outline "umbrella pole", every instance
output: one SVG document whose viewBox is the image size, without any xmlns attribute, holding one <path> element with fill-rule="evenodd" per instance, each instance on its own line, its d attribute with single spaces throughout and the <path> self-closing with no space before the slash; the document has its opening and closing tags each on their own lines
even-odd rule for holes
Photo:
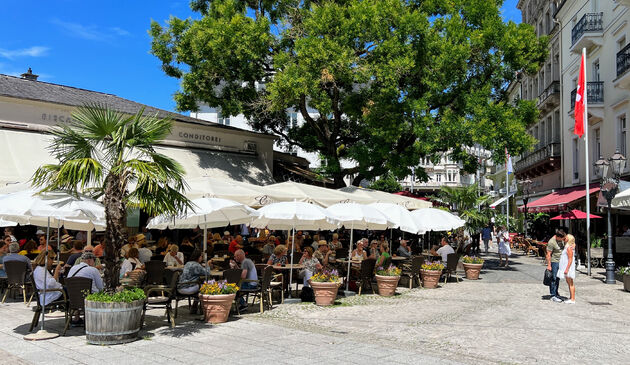
<svg viewBox="0 0 630 365">
<path fill-rule="evenodd" d="M 389 250 L 390 256 L 392 252 L 392 246 L 393 234 L 393 230 L 394 229 L 390 228 L 390 235 Z"/>
<path fill-rule="evenodd" d="M 207 219 L 206 215 L 204 215 L 204 219 L 203 244 L 203 250 L 204 264 L 206 264 L 206 266 L 208 261 L 207 258 Z M 206 282 L 207 280 L 207 274 L 208 270 L 206 270 L 205 279 Z M 205 269 L 209 269 L 209 266 Z"/>
<path fill-rule="evenodd" d="M 295 243 L 295 226 L 293 226 L 292 229 L 292 249 L 291 253 L 290 272 L 290 276 L 288 285 L 289 291 L 289 299 L 291 299 L 292 298 L 291 291 L 292 280 L 293 266 L 294 247 Z"/>
<path fill-rule="evenodd" d="M 87 245 L 91 245 L 92 241 L 92 230 L 88 230 L 87 233 Z"/>
<path fill-rule="evenodd" d="M 349 291 L 349 284 L 351 269 L 351 256 L 353 240 L 353 223 L 352 221 L 351 230 L 351 235 L 349 245 L 348 263 L 347 272 L 346 291 Z"/>
<path fill-rule="evenodd" d="M 57 260 L 60 260 L 60 238 L 61 240 L 60 231 L 60 222 L 61 221 L 57 220 Z"/>
</svg>

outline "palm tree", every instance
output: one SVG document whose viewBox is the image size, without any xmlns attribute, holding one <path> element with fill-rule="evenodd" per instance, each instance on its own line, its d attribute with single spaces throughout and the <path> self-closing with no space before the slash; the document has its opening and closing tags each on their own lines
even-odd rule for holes
<svg viewBox="0 0 630 365">
<path fill-rule="evenodd" d="M 446 204 L 454 211 L 457 211 L 462 219 L 466 220 L 467 226 L 471 232 L 476 232 L 488 223 L 492 213 L 487 207 L 487 203 L 490 197 L 488 196 L 479 196 L 476 184 L 465 187 L 455 187 L 443 186 L 439 192 L 436 200 Z"/>
<path fill-rule="evenodd" d="M 106 214 L 105 250 L 105 290 L 112 291 L 118 286 L 120 266 L 119 252 L 125 241 L 125 233 L 127 208 L 141 208 L 150 215 L 166 213 L 176 214 L 190 207 L 190 202 L 182 193 L 186 187 L 183 181 L 184 170 L 180 164 L 166 156 L 156 152 L 153 146 L 170 134 L 172 126 L 171 120 L 144 115 L 144 108 L 134 115 L 123 114 L 98 104 L 89 104 L 78 108 L 72 115 L 72 120 L 53 129 L 54 138 L 49 147 L 52 154 L 59 160 L 58 164 L 43 165 L 34 173 L 32 185 L 42 187 L 44 191 L 60 190 L 89 193 L 95 196 L 102 196 Z"/>
</svg>

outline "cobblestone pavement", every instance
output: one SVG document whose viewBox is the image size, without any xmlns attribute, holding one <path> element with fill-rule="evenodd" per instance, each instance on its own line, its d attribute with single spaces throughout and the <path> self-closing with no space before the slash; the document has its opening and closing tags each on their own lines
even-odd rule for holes
<svg viewBox="0 0 630 365">
<path fill-rule="evenodd" d="M 548 289 L 541 284 L 544 266 L 539 259 L 514 255 L 510 269 L 499 268 L 495 254 L 487 257 L 480 281 L 454 280 L 434 290 L 415 288 L 411 290 L 399 287 L 396 297 L 385 298 L 370 294 L 339 299 L 334 307 L 324 308 L 308 303 L 279 305 L 270 311 L 242 315 L 220 325 L 207 325 L 188 313 L 181 303 L 176 329 L 169 329 L 160 309 L 147 312 L 147 324 L 141 333 L 142 339 L 130 344 L 115 346 L 91 346 L 86 344 L 82 328 L 71 329 L 66 337 L 40 342 L 23 341 L 33 313 L 20 302 L 13 301 L 0 306 L 0 363 L 45 363 L 49 364 L 100 363 L 138 364 L 151 363 L 189 363 L 206 359 L 214 363 L 245 363 L 249 362 L 282 364 L 315 361 L 327 363 L 410 363 L 419 364 L 462 363 L 466 364 L 493 363 L 619 364 L 630 362 L 630 322 L 630 293 L 624 292 L 621 284 L 609 285 L 602 284 L 603 274 L 596 269 L 592 278 L 582 274 L 576 279 L 577 301 L 575 305 L 553 303 L 547 299 Z M 63 319 L 47 319 L 46 329 L 58 332 L 62 329 Z M 566 283 L 561 283 L 560 294 L 567 294 Z"/>
</svg>

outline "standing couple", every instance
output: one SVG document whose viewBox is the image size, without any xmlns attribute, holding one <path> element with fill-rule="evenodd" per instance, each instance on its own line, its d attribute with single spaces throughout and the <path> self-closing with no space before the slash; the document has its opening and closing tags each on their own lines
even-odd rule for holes
<svg viewBox="0 0 630 365">
<path fill-rule="evenodd" d="M 575 288 L 574 284 L 575 272 L 574 256 L 575 248 L 575 237 L 567 232 L 567 228 L 563 227 L 559 227 L 553 237 L 548 240 L 546 256 L 547 266 L 547 270 L 551 271 L 551 283 L 550 288 L 551 300 L 555 302 L 562 302 L 564 301 L 559 297 L 558 290 L 560 279 L 566 279 L 570 293 L 570 299 L 563 302 L 570 304 L 575 304 Z"/>
</svg>

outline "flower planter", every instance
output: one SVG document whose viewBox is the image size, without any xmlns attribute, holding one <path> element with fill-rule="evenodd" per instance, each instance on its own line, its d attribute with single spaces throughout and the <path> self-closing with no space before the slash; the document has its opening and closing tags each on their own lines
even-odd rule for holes
<svg viewBox="0 0 630 365">
<path fill-rule="evenodd" d="M 630 292 L 630 275 L 628 274 L 624 274 L 623 277 L 624 290 Z"/>
<path fill-rule="evenodd" d="M 110 345 L 127 343 L 136 340 L 142 324 L 142 316 L 144 303 L 144 299 L 130 302 L 98 302 L 85 300 L 85 330 L 87 342 L 91 344 L 104 345 Z"/>
<path fill-rule="evenodd" d="M 329 306 L 333 305 L 336 298 L 339 286 L 339 282 L 315 282 L 309 281 L 314 293 L 315 303 L 320 306 Z"/>
<path fill-rule="evenodd" d="M 379 295 L 384 296 L 393 296 L 395 293 L 400 277 L 401 276 L 391 276 L 375 275 L 376 277 Z"/>
<path fill-rule="evenodd" d="M 463 263 L 463 265 L 465 272 L 466 278 L 470 280 L 478 280 L 481 269 L 482 269 L 483 263 L 481 264 Z"/>
<path fill-rule="evenodd" d="M 208 295 L 200 294 L 199 296 L 204 315 L 205 322 L 216 323 L 222 323 L 226 322 L 229 316 L 232 305 L 236 295 L 236 293 L 231 294 Z"/>
<path fill-rule="evenodd" d="M 421 277 L 422 285 L 424 288 L 431 289 L 436 288 L 438 287 L 438 283 L 442 273 L 442 271 L 436 270 L 421 270 L 420 273 L 421 273 Z"/>
</svg>

